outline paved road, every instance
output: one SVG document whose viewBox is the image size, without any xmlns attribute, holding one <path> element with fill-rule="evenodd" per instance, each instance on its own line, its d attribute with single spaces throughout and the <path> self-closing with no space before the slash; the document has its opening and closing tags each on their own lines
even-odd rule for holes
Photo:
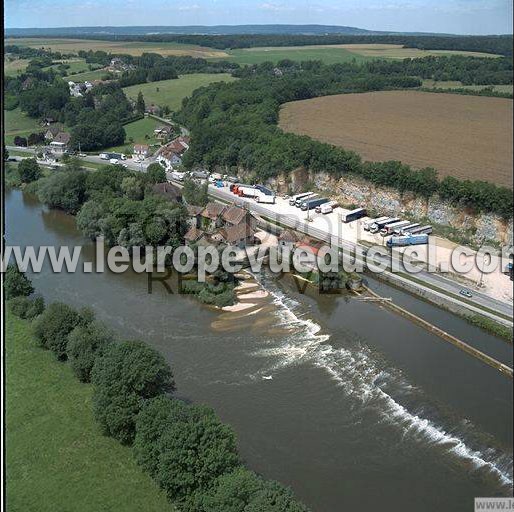
<svg viewBox="0 0 514 512">
<path fill-rule="evenodd" d="M 256 203 L 252 200 L 241 198 L 237 198 L 227 189 L 220 189 L 210 185 L 209 193 L 213 196 L 226 201 L 244 204 L 249 210 L 275 220 L 286 226 L 305 233 L 318 239 L 337 244 L 341 248 L 353 251 L 358 247 L 366 249 L 363 245 L 336 238 L 329 233 L 313 226 L 290 214 L 279 214 L 269 207 Z M 455 301 L 465 306 L 471 304 L 478 307 L 484 307 L 503 315 L 513 318 L 513 310 L 510 304 L 493 298 L 483 293 L 474 291 L 471 298 L 461 298 L 459 292 L 464 286 L 443 275 L 421 271 L 416 274 L 416 278 L 426 283 L 427 287 L 435 287 L 447 293 L 455 296 Z M 129 159 L 122 162 L 131 170 L 145 172 L 147 168 L 154 160 L 150 158 L 140 163 Z M 98 164 L 107 164 L 107 160 L 102 160 L 99 156 L 89 155 L 79 159 Z M 23 148 L 8 146 L 7 149 L 33 154 L 35 150 L 31 148 Z M 396 257 L 396 262 L 400 261 Z"/>
<path fill-rule="evenodd" d="M 129 169 L 142 172 L 145 172 L 148 166 L 156 160 L 152 158 L 150 158 L 140 163 L 132 160 L 133 159 L 129 159 L 119 162 L 122 164 L 126 165 Z M 108 165 L 110 161 L 102 159 L 96 155 L 86 155 L 88 156 L 78 157 L 81 161 L 104 165 Z M 33 148 L 27 148 L 12 146 L 7 146 L 8 151 L 14 151 L 18 152 L 27 153 L 27 157 L 33 156 L 37 150 Z M 24 157 L 18 156 L 12 156 L 9 158 L 16 158 L 18 161 Z"/>
<path fill-rule="evenodd" d="M 503 315 L 512 318 L 513 312 L 512 306 L 508 303 L 492 298 L 485 294 L 478 292 L 473 292 L 473 297 L 469 298 L 461 298 L 459 292 L 463 287 L 463 285 L 451 279 L 440 274 L 430 273 L 425 271 L 421 271 L 414 277 L 426 283 L 427 287 L 433 286 L 449 294 L 455 295 L 455 301 L 464 306 L 473 305 L 479 307 L 484 307 Z M 337 240 L 333 235 L 309 224 L 292 215 L 279 214 L 267 206 L 256 203 L 252 200 L 237 197 L 236 201 L 245 205 L 250 210 L 256 213 L 261 214 L 291 228 L 301 231 L 318 239 L 338 244 L 341 248 L 353 251 L 358 247 L 366 250 L 365 246 L 341 239 Z M 234 202 L 235 196 L 226 189 L 220 189 L 211 185 L 208 192 L 215 197 L 228 201 Z M 388 262 L 392 256 L 388 256 Z M 397 256 L 396 262 L 400 261 Z M 485 314 L 481 309 L 480 313 Z"/>
</svg>

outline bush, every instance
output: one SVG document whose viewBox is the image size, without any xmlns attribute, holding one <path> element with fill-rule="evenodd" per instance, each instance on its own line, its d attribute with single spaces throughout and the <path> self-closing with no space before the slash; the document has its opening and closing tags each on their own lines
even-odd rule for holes
<svg viewBox="0 0 514 512">
<path fill-rule="evenodd" d="M 38 196 L 41 202 L 52 208 L 59 208 L 69 213 L 75 214 L 86 199 L 86 173 L 82 171 L 76 172 L 57 172 L 46 178 L 40 180 L 38 187 Z"/>
<path fill-rule="evenodd" d="M 96 358 L 102 355 L 109 344 L 113 341 L 114 337 L 110 330 L 104 325 L 98 322 L 92 321 L 85 325 L 79 325 L 69 334 L 67 345 L 67 356 L 73 371 L 80 381 L 85 382 L 89 382 L 93 366 Z"/>
<path fill-rule="evenodd" d="M 29 297 L 23 296 L 19 296 L 14 298 L 9 301 L 9 309 L 11 313 L 25 320 L 27 312 L 31 306 L 31 301 Z"/>
<path fill-rule="evenodd" d="M 173 391 L 174 385 L 171 370 L 162 355 L 141 341 L 124 341 L 126 342 L 112 344 L 107 349 L 102 357 L 96 359 L 91 375 L 91 380 L 95 386 L 93 397 L 94 414 L 105 434 L 112 436 L 127 445 L 133 441 L 135 433 L 135 421 L 145 399 L 149 399 L 164 393 Z"/>
<path fill-rule="evenodd" d="M 282 486 L 278 482 L 270 481 L 265 484 L 264 489 L 260 491 L 254 496 L 249 504 L 245 507 L 244 512 L 308 512 L 307 507 L 296 500 L 291 490 Z"/>
<path fill-rule="evenodd" d="M 15 264 L 12 264 L 7 267 L 4 278 L 4 291 L 6 299 L 8 300 L 15 297 L 24 296 L 28 296 L 33 293 L 34 289 L 30 280 L 26 276 L 24 272 L 21 272 Z"/>
<path fill-rule="evenodd" d="M 136 419 L 136 432 L 133 446 L 135 459 L 140 466 L 154 478 L 157 474 L 159 451 L 159 440 L 166 429 L 169 425 L 190 420 L 197 419 L 208 416 L 214 416 L 214 412 L 209 408 L 201 406 L 189 406 L 185 402 L 162 395 L 146 401 L 145 401 Z"/>
<path fill-rule="evenodd" d="M 237 452 L 235 435 L 231 428 L 221 423 L 217 418 L 208 416 L 200 419 L 194 419 L 183 422 L 177 422 L 168 426 L 158 442 L 159 455 L 156 480 L 165 491 L 171 500 L 183 500 L 197 491 L 207 490 L 219 476 L 233 470 L 241 464 Z"/>
<path fill-rule="evenodd" d="M 45 303 L 43 297 L 37 296 L 32 299 L 31 304 L 29 308 L 26 313 L 26 319 L 32 320 L 42 314 L 45 310 Z"/>
<path fill-rule="evenodd" d="M 29 183 L 37 180 L 42 177 L 42 172 L 35 158 L 29 158 L 21 161 L 18 166 L 18 172 L 22 183 Z"/>
<path fill-rule="evenodd" d="M 17 316 L 23 319 L 31 320 L 43 313 L 44 309 L 44 299 L 41 297 L 36 297 L 32 299 L 28 297 L 24 296 L 19 296 L 14 298 L 9 301 L 9 308 L 12 313 Z"/>
<path fill-rule="evenodd" d="M 35 326 L 34 332 L 37 340 L 42 347 L 52 350 L 59 360 L 65 360 L 67 356 L 66 348 L 68 340 L 68 336 L 74 328 L 78 326 L 83 320 L 80 314 L 68 305 L 63 303 L 56 302 L 51 304 L 37 320 Z"/>
<path fill-rule="evenodd" d="M 244 512 L 254 496 L 265 488 L 265 481 L 254 473 L 242 467 L 234 471 L 221 476 L 216 481 L 214 486 L 206 493 L 197 493 L 187 498 L 182 508 L 182 512 Z"/>
</svg>

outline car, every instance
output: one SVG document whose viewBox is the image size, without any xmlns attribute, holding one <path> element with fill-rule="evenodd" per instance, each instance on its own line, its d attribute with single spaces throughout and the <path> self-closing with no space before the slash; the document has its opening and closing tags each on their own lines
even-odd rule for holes
<svg viewBox="0 0 514 512">
<path fill-rule="evenodd" d="M 474 297 L 470 290 L 465 289 L 461 289 L 459 292 L 459 294 L 468 298 Z"/>
<path fill-rule="evenodd" d="M 112 158 L 109 160 L 110 164 L 118 164 L 119 162 L 120 161 L 116 158 Z"/>
</svg>

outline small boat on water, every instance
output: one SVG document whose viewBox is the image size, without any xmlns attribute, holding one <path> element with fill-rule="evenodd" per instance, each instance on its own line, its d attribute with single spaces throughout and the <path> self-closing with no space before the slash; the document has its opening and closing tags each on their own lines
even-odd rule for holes
<svg viewBox="0 0 514 512">
<path fill-rule="evenodd" d="M 263 376 L 262 378 L 265 380 L 272 380 L 273 378 L 271 375 L 269 376 Z"/>
</svg>

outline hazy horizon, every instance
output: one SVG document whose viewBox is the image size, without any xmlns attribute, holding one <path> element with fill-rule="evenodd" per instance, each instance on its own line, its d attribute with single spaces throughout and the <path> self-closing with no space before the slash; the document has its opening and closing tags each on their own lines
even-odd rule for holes
<svg viewBox="0 0 514 512">
<path fill-rule="evenodd" d="M 497 35 L 512 34 L 512 2 L 508 0 L 393 0 L 381 1 L 338 0 L 299 1 L 287 0 L 273 2 L 260 0 L 197 0 L 193 3 L 180 0 L 172 2 L 165 0 L 112 0 L 107 4 L 99 0 L 41 0 L 36 3 L 26 0 L 4 0 L 4 23 L 6 29 L 23 28 L 50 28 L 164 26 L 175 27 L 197 25 L 201 26 L 274 25 L 325 25 L 354 27 L 367 30 L 401 32 L 423 32 L 480 35 Z"/>
</svg>

